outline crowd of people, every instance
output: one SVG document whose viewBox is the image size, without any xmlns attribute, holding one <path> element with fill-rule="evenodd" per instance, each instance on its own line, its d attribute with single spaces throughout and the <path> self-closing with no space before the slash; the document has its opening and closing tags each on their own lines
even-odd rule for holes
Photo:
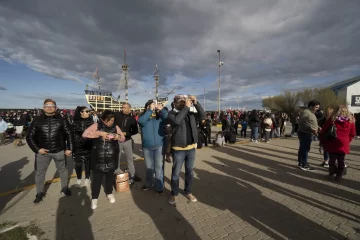
<svg viewBox="0 0 360 240">
<path fill-rule="evenodd" d="M 61 183 L 61 193 L 68 197 L 72 194 L 67 185 L 68 174 L 65 155 L 73 158 L 77 179 L 75 187 L 90 186 L 92 191 L 91 209 L 97 208 L 101 185 L 105 180 L 104 191 L 110 203 L 115 203 L 115 197 L 112 193 L 115 174 L 120 172 L 120 158 L 123 151 L 127 161 L 130 185 L 142 180 L 136 174 L 133 156 L 133 135 L 138 134 L 140 127 L 142 147 L 146 168 L 146 176 L 142 190 L 145 191 L 153 187 L 158 195 L 162 195 L 164 191 L 164 177 L 163 168 L 164 160 L 172 164 L 170 204 L 175 204 L 179 193 L 179 177 L 183 164 L 185 168 L 185 196 L 192 202 L 198 201 L 192 192 L 193 169 L 196 155 L 196 149 L 211 144 L 222 146 L 226 143 L 235 143 L 237 136 L 247 138 L 247 128 L 250 127 L 250 140 L 255 143 L 262 141 L 269 143 L 272 138 L 285 136 L 286 123 L 290 121 L 292 130 L 288 137 L 292 137 L 296 134 L 299 139 L 298 162 L 299 169 L 313 171 L 308 162 L 308 156 L 312 141 L 318 140 L 324 155 L 324 161 L 321 165 L 329 168 L 329 176 L 339 182 L 346 171 L 345 156 L 350 150 L 350 142 L 357 134 L 359 138 L 359 114 L 352 115 L 346 106 L 333 105 L 321 111 L 320 103 L 314 100 L 309 103 L 307 108 L 290 114 L 274 112 L 252 111 L 248 112 L 234 111 L 221 112 L 219 116 L 214 112 L 206 114 L 195 96 L 176 95 L 170 109 L 152 100 L 146 102 L 143 113 L 132 113 L 130 103 L 124 104 L 121 112 L 112 112 L 108 110 L 96 112 L 84 106 L 79 106 L 74 110 L 59 110 L 54 100 L 46 98 L 42 109 L 1 113 L 0 124 L 0 134 L 5 132 L 9 123 L 27 128 L 26 139 L 29 146 L 35 154 L 35 178 L 37 193 L 33 204 L 39 203 L 45 198 L 44 187 L 45 176 L 49 165 L 53 159 L 60 175 Z M 222 129 L 212 142 L 211 128 L 218 122 L 222 122 Z M 82 177 L 83 169 L 85 178 L 83 183 Z M 192 105 L 196 111 L 190 111 Z"/>
</svg>

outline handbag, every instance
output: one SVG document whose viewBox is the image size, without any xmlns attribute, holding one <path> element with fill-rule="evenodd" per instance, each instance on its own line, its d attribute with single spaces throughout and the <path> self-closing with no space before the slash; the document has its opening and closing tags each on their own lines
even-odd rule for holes
<svg viewBox="0 0 360 240">
<path fill-rule="evenodd" d="M 337 134 L 336 130 L 337 131 L 335 123 L 333 122 L 332 124 L 327 131 L 325 135 L 326 139 L 329 140 L 333 140 L 337 138 Z"/>
</svg>

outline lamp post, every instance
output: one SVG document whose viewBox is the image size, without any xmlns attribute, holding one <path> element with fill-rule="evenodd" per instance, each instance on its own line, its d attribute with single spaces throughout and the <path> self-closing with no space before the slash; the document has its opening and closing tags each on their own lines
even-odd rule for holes
<svg viewBox="0 0 360 240">
<path fill-rule="evenodd" d="M 204 105 L 204 112 L 206 112 L 206 103 L 205 90 L 205 83 L 197 81 L 197 82 L 194 83 L 199 83 L 204 85 L 204 99 L 203 97 Z"/>
<path fill-rule="evenodd" d="M 220 61 L 220 50 L 217 50 L 218 54 L 219 61 L 218 62 L 218 67 L 219 65 L 218 72 L 218 76 L 219 74 L 218 79 L 218 113 L 220 117 L 220 111 L 221 107 L 220 102 L 220 81 L 221 67 L 223 64 L 224 63 Z"/>
</svg>

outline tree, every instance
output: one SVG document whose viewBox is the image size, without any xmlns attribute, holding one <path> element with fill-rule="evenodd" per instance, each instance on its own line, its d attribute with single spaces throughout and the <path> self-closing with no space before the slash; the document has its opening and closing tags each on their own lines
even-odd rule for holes
<svg viewBox="0 0 360 240">
<path fill-rule="evenodd" d="M 330 89 L 329 88 L 325 88 L 323 89 L 316 89 L 316 92 L 315 99 L 320 102 L 321 106 L 321 108 L 325 109 L 327 107 L 334 105 L 346 105 L 346 99 L 341 98 L 337 97 L 335 93 Z"/>
<path fill-rule="evenodd" d="M 298 107 L 299 103 L 299 93 L 295 92 L 285 91 L 282 95 L 282 99 L 283 103 L 282 108 L 282 112 L 283 112 L 289 115 L 292 113 L 294 113 Z"/>
<path fill-rule="evenodd" d="M 305 108 L 306 106 L 307 108 L 308 103 L 313 100 L 316 99 L 316 95 L 317 89 L 313 89 L 307 88 L 303 90 L 299 92 L 298 91 L 299 96 L 299 100 Z"/>
</svg>

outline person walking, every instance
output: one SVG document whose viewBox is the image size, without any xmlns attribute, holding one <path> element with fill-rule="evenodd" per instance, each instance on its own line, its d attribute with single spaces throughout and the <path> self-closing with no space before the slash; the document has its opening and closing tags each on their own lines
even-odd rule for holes
<svg viewBox="0 0 360 240">
<path fill-rule="evenodd" d="M 44 104 L 44 113 L 33 120 L 28 130 L 26 138 L 29 147 L 35 154 L 35 179 L 37 194 L 33 203 L 37 204 L 41 202 L 45 196 L 44 187 L 45 176 L 50 163 L 53 159 L 60 175 L 61 185 L 61 194 L 67 196 L 71 196 L 71 192 L 68 187 L 68 171 L 66 167 L 66 160 L 65 156 L 71 156 L 73 148 L 73 140 L 71 132 L 71 127 L 69 123 L 66 119 L 62 118 L 60 114 L 56 112 L 56 102 L 51 99 L 45 99 Z"/>
<path fill-rule="evenodd" d="M 298 133 L 299 142 L 298 159 L 298 164 L 299 168 L 306 171 L 311 170 L 316 170 L 310 167 L 308 163 L 308 154 L 311 148 L 311 144 L 314 136 L 318 136 L 318 129 L 319 131 L 317 119 L 314 113 L 320 108 L 320 104 L 317 100 L 313 100 L 308 103 L 308 108 L 304 110 L 301 114 L 298 122 L 299 126 Z"/>
<path fill-rule="evenodd" d="M 258 134 L 260 122 L 261 121 L 258 115 L 256 109 L 252 110 L 251 115 L 249 117 L 249 123 L 251 130 L 251 141 L 257 143 L 258 143 Z"/>
<path fill-rule="evenodd" d="M 138 133 L 138 128 L 137 123 L 134 117 L 130 115 L 131 106 L 128 102 L 122 105 L 122 111 L 114 113 L 115 117 L 115 123 L 122 131 L 125 137 L 125 141 L 120 143 L 120 147 L 119 162 L 117 172 L 120 171 L 120 164 L 121 152 L 124 151 L 127 160 L 127 164 L 129 172 L 130 177 L 129 178 L 129 185 L 133 185 L 135 181 L 138 182 L 142 180 L 135 175 L 135 169 L 133 155 L 133 143 L 132 136 Z"/>
<path fill-rule="evenodd" d="M 176 204 L 176 198 L 179 192 L 179 177 L 183 164 L 185 164 L 185 190 L 184 188 L 185 196 L 192 202 L 197 202 L 197 198 L 193 195 L 191 190 L 193 178 L 193 168 L 195 160 L 196 146 L 198 139 L 196 123 L 196 118 L 200 121 L 205 120 L 205 112 L 195 96 L 180 95 L 176 95 L 174 99 L 173 106 L 174 106 L 173 110 L 168 113 L 168 121 L 173 130 L 171 141 L 173 159 L 173 163 L 171 179 L 171 196 L 169 199 L 169 204 Z M 198 113 L 190 112 L 190 107 L 192 103 Z"/>
<path fill-rule="evenodd" d="M 336 106 L 330 106 L 325 108 L 325 113 L 319 121 L 318 120 L 319 129 L 323 129 L 322 128 L 326 122 L 331 116 L 333 112 L 334 108 L 336 108 Z M 320 153 L 322 148 L 323 152 L 323 162 L 319 165 L 327 168 L 329 167 L 328 163 L 329 159 L 329 152 L 323 150 L 322 142 L 320 140 L 319 148 L 320 146 Z"/>
<path fill-rule="evenodd" d="M 352 140 L 356 135 L 354 118 L 353 117 L 346 106 L 340 105 L 335 108 L 330 118 L 328 118 L 323 127 L 321 131 L 321 138 L 320 140 L 323 146 L 325 151 L 329 152 L 329 176 L 332 180 L 334 175 L 336 175 L 334 180 L 340 182 L 342 178 L 344 172 L 345 166 L 345 155 L 350 153 L 350 144 Z M 336 134 L 331 134 L 334 129 Z"/>
<path fill-rule="evenodd" d="M 98 199 L 100 192 L 101 186 L 105 178 L 104 188 L 106 196 L 110 203 L 115 203 L 115 198 L 112 193 L 113 189 L 114 175 L 115 171 L 118 167 L 119 151 L 119 142 L 125 142 L 125 137 L 120 128 L 114 123 L 115 117 L 113 113 L 109 110 L 105 110 L 97 124 L 95 123 L 85 130 L 82 136 L 88 139 L 93 139 L 92 144 L 93 145 L 91 155 L 91 169 L 93 178 L 91 187 L 92 191 L 92 197 L 91 208 L 96 210 L 98 203 Z"/>
<path fill-rule="evenodd" d="M 164 131 L 164 125 L 169 113 L 165 110 L 161 104 L 157 105 L 151 100 L 145 104 L 145 109 L 143 113 L 139 116 L 138 122 L 141 128 L 142 146 L 146 168 L 146 179 L 145 184 L 142 188 L 143 191 L 145 191 L 152 187 L 153 183 L 153 176 L 155 172 L 155 189 L 158 195 L 162 195 L 164 190 L 164 184 L 163 180 L 164 176 L 163 169 L 163 149 L 164 141 L 163 139 L 165 134 Z"/>
<path fill-rule="evenodd" d="M 82 135 L 86 129 L 90 127 L 94 123 L 92 117 L 90 117 L 90 112 L 88 108 L 84 106 L 78 106 L 75 111 L 74 120 L 72 127 L 74 138 L 74 145 L 73 158 L 75 165 L 75 169 L 77 177 L 76 187 L 80 189 L 82 178 L 83 166 L 84 164 L 85 176 L 84 186 L 90 186 L 90 166 L 92 146 L 92 141 L 88 139 L 83 138 Z"/>
<path fill-rule="evenodd" d="M 0 117 L 0 146 L 4 144 L 6 140 L 5 132 L 6 132 L 8 124 L 7 123 L 2 117 L 1 115 Z"/>
</svg>

